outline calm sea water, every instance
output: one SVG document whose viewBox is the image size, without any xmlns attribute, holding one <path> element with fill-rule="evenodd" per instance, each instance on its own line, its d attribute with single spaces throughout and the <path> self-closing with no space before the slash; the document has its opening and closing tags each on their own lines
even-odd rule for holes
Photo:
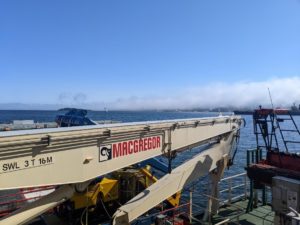
<svg viewBox="0 0 300 225">
<path fill-rule="evenodd" d="M 148 111 L 111 111 L 107 112 L 99 111 L 90 111 L 87 116 L 94 120 L 115 120 L 125 122 L 150 121 L 157 120 L 192 118 L 209 117 L 218 116 L 219 113 L 180 112 L 170 112 Z M 233 166 L 225 172 L 226 176 L 244 172 L 244 168 L 246 165 L 246 153 L 247 149 L 256 148 L 256 140 L 253 131 L 253 127 L 252 116 L 247 115 L 242 117 L 246 120 L 246 126 L 241 129 L 241 134 L 238 149 Z M 63 113 L 56 111 L 48 111 L 8 110 L 0 110 L 0 123 L 5 123 L 10 122 L 13 120 L 25 120 L 29 119 L 38 122 L 47 122 L 54 121 L 55 116 Z M 173 162 L 173 167 L 177 166 L 202 150 L 201 148 L 196 148 L 179 154 Z M 207 183 L 207 178 L 203 178 L 193 187 L 200 192 L 207 192 L 208 187 L 202 184 Z M 201 204 L 202 200 L 200 197 L 194 200 L 195 203 Z M 300 117 L 295 117 L 297 124 L 300 124 Z M 291 149 L 296 151 L 298 146 L 292 146 Z M 290 136 L 291 139 L 296 139 L 296 136 Z M 287 124 L 288 128 L 291 124 Z"/>
<path fill-rule="evenodd" d="M 206 113 L 192 112 L 171 112 L 149 111 L 110 111 L 106 112 L 102 111 L 89 111 L 87 115 L 90 118 L 94 120 L 115 120 L 125 122 L 134 122 L 143 121 L 158 120 L 188 118 L 216 116 L 220 114 L 218 113 L 210 112 Z M 13 120 L 33 120 L 36 122 L 53 122 L 57 114 L 64 114 L 64 112 L 54 111 L 30 110 L 0 110 L 0 123 L 5 123 L 10 122 Z"/>
</svg>

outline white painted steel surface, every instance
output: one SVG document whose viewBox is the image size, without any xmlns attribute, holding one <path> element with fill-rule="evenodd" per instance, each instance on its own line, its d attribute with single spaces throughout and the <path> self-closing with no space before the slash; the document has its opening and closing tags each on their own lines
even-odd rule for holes
<svg viewBox="0 0 300 225">
<path fill-rule="evenodd" d="M 240 127 L 242 120 L 240 116 L 226 116 L 221 117 L 175 120 L 104 125 L 25 131 L 14 131 L 0 133 L 0 190 L 49 185 L 64 185 L 49 195 L 19 210 L 12 215 L 1 220 L 0 224 L 22 224 L 31 219 L 54 207 L 72 196 L 76 188 L 81 185 L 83 189 L 88 185 L 89 180 L 116 170 L 171 151 L 182 150 L 215 140 L 221 140 L 220 143 L 173 171 L 172 174 L 148 189 L 149 193 L 144 200 L 145 206 L 137 210 L 137 205 L 142 203 L 137 201 L 121 208 L 119 212 L 126 213 L 129 222 L 144 212 L 178 191 L 185 185 L 215 168 L 216 162 L 229 153 L 234 134 Z M 171 183 L 179 179 L 180 183 Z M 108 147 L 111 154 L 109 159 Z"/>
<path fill-rule="evenodd" d="M 239 127 L 241 121 L 240 117 L 234 116 L 226 116 L 224 117 L 206 118 L 136 123 L 118 124 L 67 128 L 4 132 L 0 134 L 0 190 L 39 186 L 54 185 L 60 185 L 70 183 L 80 183 L 142 161 L 168 152 L 169 151 L 180 150 L 194 146 L 200 143 L 230 132 L 235 128 Z M 131 148 L 131 154 L 129 151 L 118 157 L 113 157 L 109 160 L 105 161 L 101 161 L 101 149 L 106 146 L 114 146 L 118 151 L 117 146 L 123 148 L 124 144 Z M 146 151 L 145 142 L 149 145 L 149 138 L 155 138 L 159 139 L 160 143 L 156 143 L 156 148 L 151 148 Z M 144 139 L 142 152 L 138 146 L 137 152 L 133 152 L 133 145 L 134 141 L 143 141 Z"/>
</svg>

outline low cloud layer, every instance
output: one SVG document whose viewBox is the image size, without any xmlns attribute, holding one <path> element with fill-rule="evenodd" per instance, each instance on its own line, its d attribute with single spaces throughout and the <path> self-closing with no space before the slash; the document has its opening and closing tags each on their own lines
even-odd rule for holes
<svg viewBox="0 0 300 225">
<path fill-rule="evenodd" d="M 180 90 L 174 95 L 167 96 L 145 97 L 135 97 L 124 99 L 119 99 L 113 102 L 109 102 L 98 104 L 98 106 L 103 105 L 101 106 L 116 109 L 175 109 L 198 108 L 231 107 L 241 108 L 246 107 L 257 107 L 258 105 L 262 105 L 266 107 L 270 107 L 271 103 L 268 91 L 269 87 L 272 97 L 274 107 L 288 107 L 294 103 L 299 104 L 300 102 L 300 77 L 293 77 L 291 78 L 277 78 L 259 82 L 246 82 L 224 83 L 212 83 L 206 86 L 191 87 Z"/>
<path fill-rule="evenodd" d="M 206 108 L 224 107 L 245 108 L 253 108 L 259 105 L 266 107 L 271 106 L 268 88 L 270 89 L 274 105 L 274 107 L 288 107 L 295 103 L 300 105 L 300 77 L 292 77 L 288 78 L 276 78 L 259 82 L 247 82 L 249 81 L 230 83 L 231 82 L 214 83 L 204 86 L 184 87 L 171 93 L 166 95 L 148 96 L 133 96 L 129 98 L 121 98 L 110 101 L 103 100 L 98 102 L 91 102 L 85 93 L 60 93 L 57 104 L 22 104 L 18 103 L 0 104 L 0 109 L 12 109 L 16 108 L 29 109 L 56 109 L 64 107 L 77 107 L 95 110 L 136 110 L 167 109 L 183 109 Z"/>
<path fill-rule="evenodd" d="M 192 98 L 191 105 L 197 102 L 204 105 L 209 107 L 220 106 L 230 106 L 239 107 L 256 106 L 259 104 L 267 106 L 271 106 L 271 102 L 269 94 L 268 89 L 270 90 L 272 99 L 275 107 L 280 106 L 289 106 L 293 103 L 300 103 L 300 77 L 295 77 L 291 78 L 280 78 L 259 82 L 246 82 L 226 83 L 222 83 L 212 84 L 206 87 L 202 87 L 196 88 L 191 89 L 187 95 L 188 99 Z"/>
</svg>

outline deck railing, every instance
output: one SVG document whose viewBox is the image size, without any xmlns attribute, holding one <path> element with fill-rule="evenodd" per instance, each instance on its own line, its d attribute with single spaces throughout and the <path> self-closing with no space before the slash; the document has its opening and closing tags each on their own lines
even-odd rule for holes
<svg viewBox="0 0 300 225">
<path fill-rule="evenodd" d="M 246 200 L 249 195 L 248 185 L 249 187 L 249 180 L 246 173 L 241 173 L 235 175 L 226 177 L 220 180 L 219 185 L 220 189 L 218 198 L 214 197 L 209 194 L 199 193 L 192 193 L 192 197 L 199 197 L 206 198 L 207 202 L 212 201 L 218 202 L 220 207 L 225 206 L 230 206 L 236 209 L 236 213 L 234 217 L 230 219 L 225 217 L 220 221 L 216 224 L 220 225 L 230 223 L 228 222 L 239 224 L 239 219 L 240 215 L 246 211 L 244 209 L 232 204 L 233 203 L 240 200 Z M 198 223 L 205 224 L 212 224 L 211 217 L 212 213 L 208 207 L 205 208 L 195 204 L 192 204 L 193 209 L 189 210 L 194 212 L 194 214 L 200 214 L 204 215 L 204 219 L 199 219 L 192 216 L 192 219 Z M 192 199 L 189 201 L 193 202 Z"/>
<path fill-rule="evenodd" d="M 220 190 L 219 194 L 226 193 L 227 193 L 227 198 L 223 199 L 220 203 L 225 204 L 229 203 L 230 204 L 235 201 L 239 200 L 243 198 L 246 199 L 248 196 L 248 188 L 249 180 L 246 173 L 245 172 L 239 174 L 227 177 L 224 178 L 220 180 L 219 185 L 220 186 L 223 182 L 227 183 L 228 188 L 226 188 L 222 190 Z M 243 182 L 241 183 L 236 185 L 234 181 L 234 180 L 238 178 L 243 178 L 238 180 Z M 240 191 L 237 191 L 236 195 L 232 192 L 238 189 L 240 189 Z"/>
</svg>

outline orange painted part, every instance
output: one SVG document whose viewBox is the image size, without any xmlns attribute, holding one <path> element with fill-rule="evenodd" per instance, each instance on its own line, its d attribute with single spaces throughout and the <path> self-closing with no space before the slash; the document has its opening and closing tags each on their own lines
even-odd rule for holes
<svg viewBox="0 0 300 225">
<path fill-rule="evenodd" d="M 275 113 L 273 114 L 284 115 L 288 114 L 289 110 L 287 109 L 256 109 L 255 112 L 255 114 L 260 115 L 265 115 L 265 116 Z"/>
<path fill-rule="evenodd" d="M 300 156 L 296 154 L 287 153 L 281 152 L 267 151 L 267 159 L 262 161 L 257 164 L 252 164 L 246 168 L 248 177 L 254 181 L 257 186 L 262 183 L 264 184 L 271 185 L 272 183 L 272 177 L 277 176 L 282 176 L 294 179 L 300 179 Z"/>
<path fill-rule="evenodd" d="M 258 184 L 261 183 L 268 185 L 272 185 L 272 178 L 275 176 L 282 176 L 287 177 L 293 179 L 300 179 L 300 171 L 297 171 L 280 168 L 266 164 L 262 163 L 258 163 L 260 164 L 253 164 L 246 168 L 248 177 Z"/>
<path fill-rule="evenodd" d="M 287 153 L 281 152 L 268 151 L 267 154 L 267 158 L 266 163 L 269 165 L 280 168 L 295 171 L 300 171 L 300 156 L 296 154 Z"/>
<path fill-rule="evenodd" d="M 7 215 L 16 210 L 24 206 L 29 202 L 27 201 L 34 201 L 39 199 L 43 196 L 29 197 L 31 198 L 25 198 L 25 194 L 35 193 L 41 191 L 49 190 L 55 188 L 54 186 L 44 186 L 46 187 L 20 189 L 20 190 L 14 193 L 8 194 L 0 195 L 0 218 Z"/>
</svg>

